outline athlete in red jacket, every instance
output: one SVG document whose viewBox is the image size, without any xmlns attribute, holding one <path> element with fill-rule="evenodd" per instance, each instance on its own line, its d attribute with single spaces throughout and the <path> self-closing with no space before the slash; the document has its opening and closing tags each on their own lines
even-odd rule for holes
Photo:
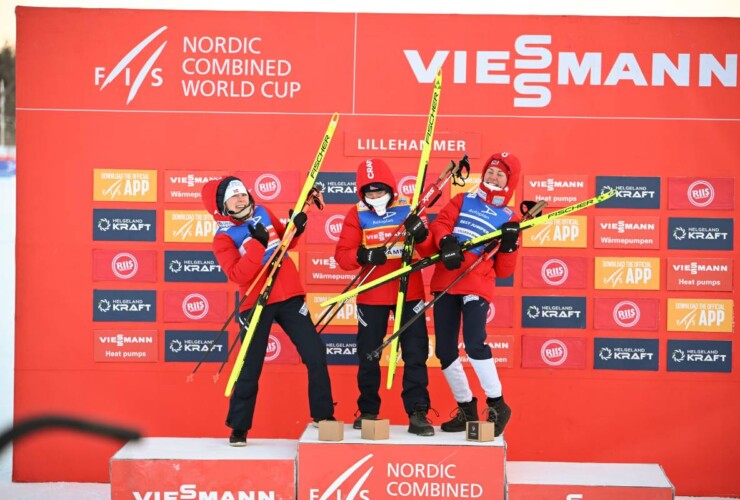
<svg viewBox="0 0 740 500">
<path fill-rule="evenodd" d="M 486 318 L 493 296 L 496 277 L 508 277 L 515 271 L 520 228 L 515 214 L 506 206 L 513 195 L 520 175 L 520 163 L 514 155 L 505 152 L 492 155 L 484 165 L 478 192 L 457 194 L 442 210 L 430 227 L 434 243 L 440 248 L 441 262 L 437 263 L 431 283 L 432 294 L 441 292 L 483 253 L 483 247 L 461 253 L 461 242 L 501 229 L 502 234 L 495 258 L 481 262 L 434 305 L 436 341 L 436 355 L 440 360 L 444 375 L 458 404 L 458 411 L 451 420 L 440 425 L 443 431 L 454 432 L 465 430 L 466 422 L 477 420 L 477 400 L 473 395 L 459 357 L 458 341 L 461 321 L 464 344 L 471 364 L 487 397 L 488 420 L 495 423 L 495 436 L 501 435 L 512 412 L 503 399 L 502 389 L 490 348 L 486 344 Z"/>
<path fill-rule="evenodd" d="M 295 345 L 308 372 L 308 393 L 311 417 L 316 421 L 333 418 L 333 402 L 324 345 L 318 336 L 309 314 L 299 276 L 292 260 L 286 255 L 249 346 L 242 370 L 235 384 L 225 425 L 233 428 L 229 443 L 233 446 L 245 446 L 247 431 L 251 428 L 260 377 L 272 322 L 277 322 Z M 240 293 L 244 294 L 261 269 L 278 246 L 286 228 L 271 211 L 263 206 L 257 206 L 242 182 L 236 176 L 208 182 L 202 189 L 203 204 L 219 225 L 213 241 L 213 250 L 216 258 L 229 280 L 239 285 Z M 264 273 L 251 295 L 244 302 L 240 316 L 245 321 L 268 274 Z M 305 213 L 299 212 L 294 218 L 296 233 L 293 244 L 304 230 L 307 220 Z M 242 328 L 242 342 L 246 332 Z"/>
<path fill-rule="evenodd" d="M 365 265 L 376 266 L 367 280 L 375 279 L 401 267 L 402 238 L 386 252 L 382 245 L 402 222 L 420 247 L 429 246 L 428 231 L 421 217 L 409 215 L 411 208 L 406 200 L 398 198 L 395 181 L 387 164 L 380 159 L 367 159 L 358 166 L 356 180 L 359 203 L 347 212 L 334 258 L 343 270 L 356 270 Z M 395 280 L 376 288 L 362 293 L 357 297 L 358 323 L 357 349 L 359 360 L 357 379 L 360 393 L 358 400 L 359 416 L 354 423 L 354 428 L 361 428 L 361 419 L 376 419 L 380 411 L 381 399 L 379 395 L 381 372 L 378 360 L 369 361 L 366 356 L 380 346 L 387 331 L 389 315 L 397 300 L 399 281 Z M 399 340 L 404 361 L 402 398 L 405 409 L 410 418 L 408 432 L 429 437 L 435 432 L 427 417 L 430 404 L 426 363 L 429 341 L 425 318 L 421 317 L 401 335 Z M 424 291 L 420 272 L 410 275 L 402 317 L 404 324 L 424 305 Z"/>
</svg>

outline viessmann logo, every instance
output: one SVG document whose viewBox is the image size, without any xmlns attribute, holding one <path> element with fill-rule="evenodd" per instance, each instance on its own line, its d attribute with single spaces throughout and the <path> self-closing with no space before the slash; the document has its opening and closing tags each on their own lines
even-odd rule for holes
<svg viewBox="0 0 740 500">
<path fill-rule="evenodd" d="M 167 43 L 167 40 L 160 44 L 142 65 L 134 64 L 134 60 L 152 44 L 156 38 L 167 29 L 167 26 L 162 26 L 143 39 L 119 60 L 110 71 L 110 66 L 98 66 L 94 68 L 94 84 L 102 91 L 121 75 L 124 85 L 129 88 L 127 100 L 127 105 L 135 98 L 142 85 L 147 84 L 152 87 L 160 87 L 164 83 L 161 66 L 156 68 L 155 64 Z M 136 75 L 132 78 L 134 71 Z"/>
</svg>

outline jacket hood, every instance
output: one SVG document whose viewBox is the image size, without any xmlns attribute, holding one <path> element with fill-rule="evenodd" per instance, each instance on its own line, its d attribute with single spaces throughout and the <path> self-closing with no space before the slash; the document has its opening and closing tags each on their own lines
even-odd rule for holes
<svg viewBox="0 0 740 500">
<path fill-rule="evenodd" d="M 383 160 L 377 159 L 368 159 L 361 162 L 358 166 L 356 176 L 356 189 L 359 200 L 364 202 L 363 189 L 372 184 L 384 184 L 392 192 L 390 206 L 398 196 L 395 180 L 389 166 Z"/>
<path fill-rule="evenodd" d="M 514 194 L 517 184 L 518 186 L 521 168 L 518 158 L 512 154 L 507 152 L 502 152 L 492 154 L 484 164 L 481 173 L 481 190 L 485 191 L 489 198 L 484 201 L 498 207 L 506 206 L 509 202 Z M 507 173 L 507 185 L 503 190 L 499 191 L 489 192 L 483 188 L 482 180 L 486 172 L 489 168 L 494 166 L 502 170 Z"/>
</svg>

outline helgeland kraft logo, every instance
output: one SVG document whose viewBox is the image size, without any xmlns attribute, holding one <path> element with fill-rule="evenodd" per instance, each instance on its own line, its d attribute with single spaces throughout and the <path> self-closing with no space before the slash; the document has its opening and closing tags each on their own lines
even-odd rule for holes
<svg viewBox="0 0 740 500">
<path fill-rule="evenodd" d="M 165 362 L 187 362 L 200 361 L 207 352 L 205 362 L 221 362 L 226 361 L 228 353 L 228 334 L 217 331 L 165 330 Z"/>
<path fill-rule="evenodd" d="M 617 189 L 617 194 L 613 197 L 598 204 L 595 208 L 633 208 L 656 209 L 660 207 L 660 177 L 633 177 L 611 176 L 597 176 L 596 181 L 596 194 L 603 194 L 613 189 Z"/>
<path fill-rule="evenodd" d="M 733 250 L 734 222 L 732 218 L 679 218 L 669 217 L 668 249 L 716 250 Z"/>
<path fill-rule="evenodd" d="M 109 70 L 110 66 L 98 66 L 94 68 L 94 84 L 101 92 L 120 75 L 125 86 L 129 88 L 126 104 L 130 104 L 137 94 L 143 83 L 155 88 L 163 85 L 162 68 L 154 65 L 166 46 L 167 40 L 160 44 L 141 65 L 137 65 L 138 71 L 133 68 L 133 61 L 142 52 L 162 33 L 166 30 L 168 26 L 162 26 L 143 39 L 128 52 Z M 137 71 L 134 78 L 133 71 Z"/>
<path fill-rule="evenodd" d="M 212 251 L 173 251 L 165 250 L 165 282 L 217 282 L 222 283 L 228 281 L 216 259 Z"/>
<path fill-rule="evenodd" d="M 93 290 L 93 321 L 121 321 L 152 322 L 156 320 L 156 292 L 152 290 Z"/>
<path fill-rule="evenodd" d="M 356 204 L 359 200 L 356 190 L 355 173 L 339 172 L 320 172 L 317 177 L 317 186 L 321 186 L 324 200 L 327 204 Z"/>
<path fill-rule="evenodd" d="M 658 355 L 659 343 L 658 339 L 646 339 L 594 338 L 594 369 L 632 370 L 657 371 L 659 367 Z"/>
<path fill-rule="evenodd" d="M 585 328 L 586 318 L 586 297 L 557 297 L 535 296 L 522 296 L 522 327 L 527 328 Z"/>
<path fill-rule="evenodd" d="M 93 241 L 156 241 L 156 210 L 132 210 L 110 209 L 93 209 Z"/>
<path fill-rule="evenodd" d="M 684 340 L 668 340 L 667 357 L 667 371 L 688 372 L 715 372 L 730 373 L 732 369 L 732 341 L 706 341 Z"/>
</svg>

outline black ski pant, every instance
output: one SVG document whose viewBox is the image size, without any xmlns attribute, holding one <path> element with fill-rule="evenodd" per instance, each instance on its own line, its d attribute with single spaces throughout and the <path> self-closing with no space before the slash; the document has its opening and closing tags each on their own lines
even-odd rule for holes
<svg viewBox="0 0 740 500">
<path fill-rule="evenodd" d="M 226 425 L 236 430 L 245 431 L 251 429 L 259 382 L 269 338 L 269 333 L 274 320 L 282 328 L 295 346 L 308 372 L 308 394 L 311 417 L 316 421 L 325 419 L 333 416 L 334 409 L 326 358 L 326 349 L 316 331 L 303 297 L 297 296 L 283 301 L 265 306 L 247 352 L 242 370 L 235 384 L 230 401 Z M 292 390 L 289 380 L 285 385 L 285 392 L 288 396 Z M 240 313 L 243 321 L 248 317 L 249 310 Z M 242 329 L 242 342 L 246 332 Z"/>
<path fill-rule="evenodd" d="M 395 306 L 358 304 L 358 324 L 357 347 L 359 363 L 357 379 L 360 395 L 357 401 L 360 413 L 379 414 L 381 403 L 379 392 L 381 381 L 381 372 L 379 360 L 368 360 L 366 356 L 380 346 L 387 332 L 389 318 L 391 310 Z M 400 336 L 401 355 L 404 363 L 401 395 L 405 410 L 410 415 L 417 406 L 431 406 L 428 390 L 428 377 L 426 363 L 429 351 L 429 339 L 425 319 L 422 315 Z M 423 307 L 424 300 L 405 302 L 402 315 L 403 325 L 415 315 L 413 307 Z"/>
<path fill-rule="evenodd" d="M 440 361 L 443 370 L 450 366 L 459 356 L 459 340 L 460 324 L 462 319 L 462 333 L 466 352 L 471 359 L 483 360 L 492 358 L 491 348 L 486 344 L 486 320 L 489 309 L 489 302 L 477 295 L 461 295 L 445 294 L 434 305 L 434 315 L 436 342 L 435 353 Z"/>
</svg>

